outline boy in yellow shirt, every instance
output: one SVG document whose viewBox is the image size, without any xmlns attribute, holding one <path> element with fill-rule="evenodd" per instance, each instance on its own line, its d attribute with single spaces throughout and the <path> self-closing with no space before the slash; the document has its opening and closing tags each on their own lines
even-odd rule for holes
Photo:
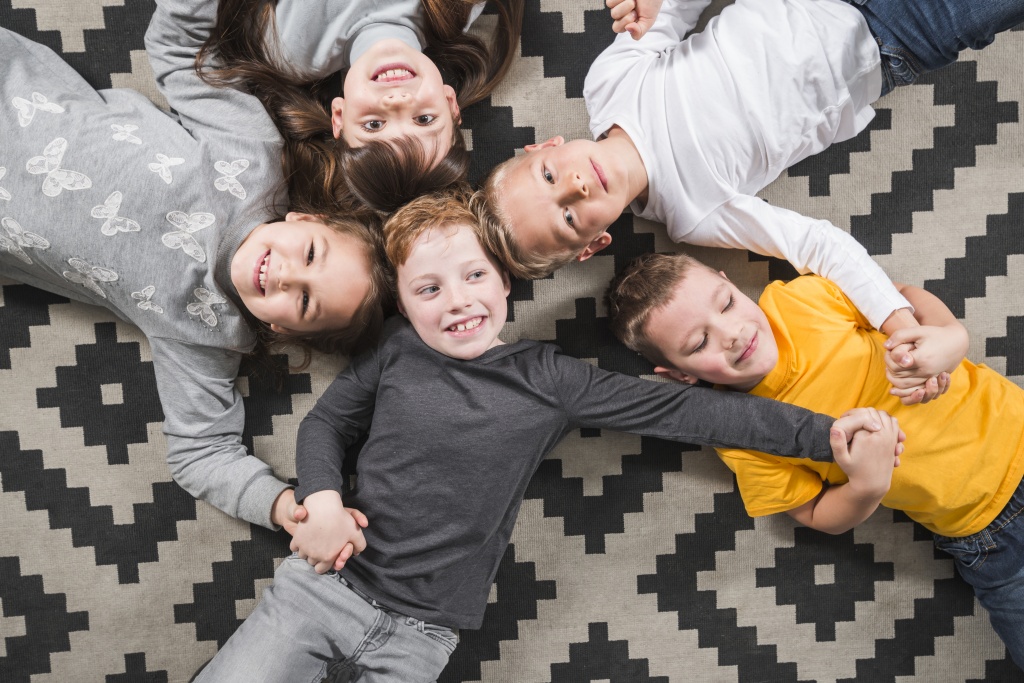
<svg viewBox="0 0 1024 683">
<path fill-rule="evenodd" d="M 756 517 L 785 511 L 802 524 L 833 534 L 843 533 L 866 519 L 880 505 L 903 511 L 934 533 L 937 546 L 954 556 L 961 575 L 971 584 L 1017 665 L 1024 665 L 1024 514 L 1024 391 L 994 371 L 964 359 L 968 343 L 966 331 L 940 299 L 917 287 L 896 285 L 915 308 L 915 318 L 928 329 L 915 353 L 937 370 L 952 373 L 944 384 L 945 395 L 924 405 L 904 406 L 885 375 L 897 366 L 888 349 L 896 345 L 873 327 L 834 283 L 815 276 L 800 277 L 788 283 L 774 282 L 766 288 L 757 305 L 725 277 L 686 255 L 650 255 L 637 259 L 609 286 L 608 301 L 612 329 L 621 341 L 653 362 L 659 375 L 688 383 L 707 382 L 835 415 L 852 405 L 872 405 L 896 417 L 909 438 L 896 470 L 892 457 L 830 463 L 783 459 L 752 451 L 720 449 L 718 454 L 733 471 L 748 514 Z"/>
</svg>

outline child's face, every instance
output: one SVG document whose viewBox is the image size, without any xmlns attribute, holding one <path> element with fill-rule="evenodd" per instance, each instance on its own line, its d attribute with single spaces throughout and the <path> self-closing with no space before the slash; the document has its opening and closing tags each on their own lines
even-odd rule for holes
<svg viewBox="0 0 1024 683">
<path fill-rule="evenodd" d="M 766 316 L 758 306 L 735 287 L 724 275 L 701 266 L 689 271 L 677 285 L 675 293 L 667 304 L 651 313 L 645 327 L 648 338 L 674 367 L 656 367 L 659 375 L 690 383 L 703 380 L 745 391 L 754 387 L 774 368 L 778 360 L 778 351 L 774 336 Z"/>
<path fill-rule="evenodd" d="M 256 228 L 241 244 L 232 259 L 230 267 L 231 280 L 246 308 L 258 319 L 269 324 L 276 333 L 304 333 L 340 329 L 348 325 L 370 288 L 370 277 L 365 248 L 355 237 L 334 231 L 309 214 L 289 213 L 284 222 L 264 224 Z"/>
<path fill-rule="evenodd" d="M 501 208 L 510 220 L 520 246 L 531 253 L 548 254 L 579 252 L 582 261 L 606 246 L 612 241 L 606 230 L 617 219 L 632 200 L 623 167 L 604 145 L 588 140 L 575 140 L 567 143 L 559 136 L 539 144 L 527 146 L 525 154 L 513 163 L 505 178 L 500 199 Z"/>
<path fill-rule="evenodd" d="M 397 39 L 387 39 L 376 43 L 352 64 L 346 76 L 343 88 L 344 98 L 335 98 L 331 108 L 335 138 L 342 137 L 351 147 L 360 147 L 374 140 L 386 142 L 399 137 L 419 137 L 426 149 L 435 151 L 435 163 L 443 157 L 451 147 L 454 127 L 459 119 L 459 110 L 453 88 L 443 84 L 440 72 L 431 59 Z"/>
<path fill-rule="evenodd" d="M 505 270 L 492 261 L 481 246 L 472 228 L 465 226 L 428 230 L 415 241 L 406 262 L 397 269 L 399 304 L 401 312 L 407 317 L 422 340 L 431 348 L 450 357 L 466 360 L 476 358 L 489 349 L 502 343 L 498 336 L 506 320 L 510 284 Z"/>
</svg>

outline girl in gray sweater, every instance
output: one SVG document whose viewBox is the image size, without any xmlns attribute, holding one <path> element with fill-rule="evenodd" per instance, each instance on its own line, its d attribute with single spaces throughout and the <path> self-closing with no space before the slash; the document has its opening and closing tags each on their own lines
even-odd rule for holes
<svg viewBox="0 0 1024 683">
<path fill-rule="evenodd" d="M 243 401 L 234 384 L 241 358 L 267 336 L 281 335 L 317 346 L 357 345 L 371 340 L 379 326 L 381 292 L 386 291 L 376 256 L 379 237 L 364 221 L 294 211 L 283 217 L 282 138 L 258 100 L 239 91 L 206 85 L 195 73 L 195 58 L 214 21 L 215 2 L 159 0 L 145 43 L 159 86 L 174 111 L 170 117 L 137 92 L 116 89 L 96 91 L 51 50 L 0 28 L 0 132 L 0 275 L 72 298 L 106 307 L 147 334 L 164 414 L 170 469 L 175 480 L 190 493 L 233 516 L 268 527 L 283 523 L 289 530 L 295 502 L 290 488 L 242 446 Z"/>
</svg>

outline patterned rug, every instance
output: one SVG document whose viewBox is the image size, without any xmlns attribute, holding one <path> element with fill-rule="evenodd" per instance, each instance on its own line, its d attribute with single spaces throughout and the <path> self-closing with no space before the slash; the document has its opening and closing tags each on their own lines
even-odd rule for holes
<svg viewBox="0 0 1024 683">
<path fill-rule="evenodd" d="M 545 461 L 529 487 L 518 525 L 499 571 L 482 630 L 466 633 L 441 681 L 535 682 L 844 681 L 1006 681 L 1022 679 L 949 559 L 934 552 L 929 534 L 902 515 L 882 509 L 855 531 L 835 537 L 796 527 L 785 515 L 756 520 L 746 517 L 729 472 L 710 451 L 621 434 L 584 431 L 572 435 Z M 288 538 L 236 521 L 193 499 L 170 480 L 148 345 L 138 330 L 97 309 L 6 281 L 0 299 L 0 669 L 3 683 L 158 683 L 186 681 L 251 611 L 287 549 Z M 857 236 L 894 279 L 923 286 L 942 298 L 971 331 L 971 355 L 1024 385 L 1024 122 L 1024 31 L 1017 30 L 925 81 L 885 97 L 868 132 L 799 165 L 763 193 L 770 202 L 832 221 Z M 561 133 L 569 139 L 588 135 L 581 87 L 590 62 L 613 37 L 603 3 L 590 0 L 529 0 L 520 58 L 491 100 L 465 110 L 465 128 L 474 149 L 474 177 L 525 145 Z M 652 367 L 614 342 L 607 331 L 601 295 L 609 278 L 636 254 L 674 249 L 662 227 L 624 216 L 614 227 L 612 247 L 543 281 L 515 283 L 507 342 L 522 337 L 554 341 L 567 352 L 613 370 L 648 376 Z M 0 0 L 0 24 L 53 47 L 97 88 L 131 87 L 156 97 L 141 38 L 153 9 L 151 0 Z M 345 361 L 323 357 L 307 372 L 292 374 L 279 393 L 256 375 L 239 379 L 248 412 L 246 442 L 283 477 L 294 477 L 294 437 L 299 421 Z M 791 277 L 788 266 L 740 251 L 697 254 L 724 269 L 752 296 L 771 279 Z"/>
</svg>

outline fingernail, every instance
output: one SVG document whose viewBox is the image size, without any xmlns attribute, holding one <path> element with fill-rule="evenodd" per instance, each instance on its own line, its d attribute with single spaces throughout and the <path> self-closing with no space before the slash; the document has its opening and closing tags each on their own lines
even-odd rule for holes
<svg viewBox="0 0 1024 683">
<path fill-rule="evenodd" d="M 838 438 L 842 436 L 842 432 L 841 431 L 836 429 L 832 429 L 831 432 L 831 436 L 837 438 Z"/>
<path fill-rule="evenodd" d="M 873 430 L 879 430 L 881 429 L 881 425 L 877 423 L 871 423 L 869 427 Z"/>
</svg>

